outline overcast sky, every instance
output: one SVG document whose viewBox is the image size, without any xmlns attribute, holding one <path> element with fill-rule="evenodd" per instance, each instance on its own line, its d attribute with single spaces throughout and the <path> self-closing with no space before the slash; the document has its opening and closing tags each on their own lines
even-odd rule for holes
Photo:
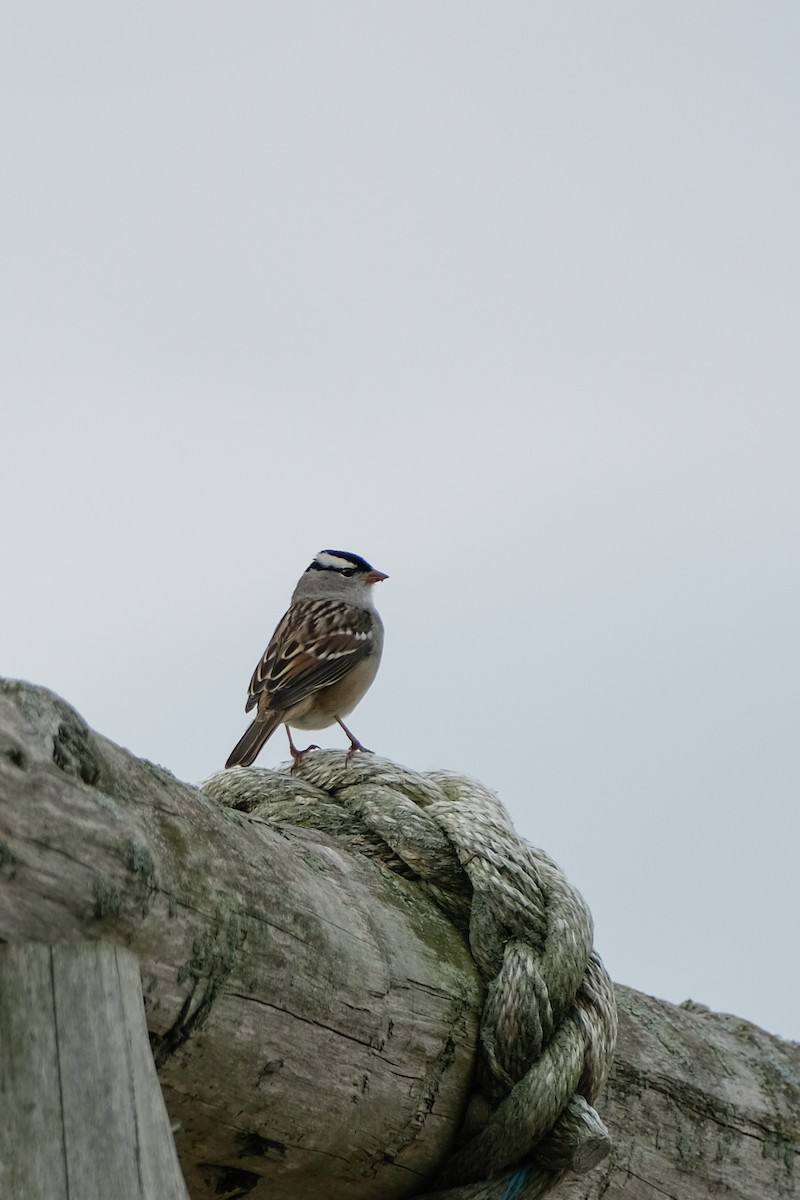
<svg viewBox="0 0 800 1200">
<path fill-rule="evenodd" d="M 0 602 L 0 671 L 56 689 L 100 732 L 193 782 L 219 768 L 245 727 L 246 683 L 302 571 L 319 548 L 353 549 L 391 576 L 376 593 L 388 632 L 381 674 L 349 724 L 366 744 L 411 768 L 468 772 L 500 792 L 521 833 L 563 864 L 594 910 L 597 945 L 615 979 L 676 1002 L 690 997 L 800 1039 L 798 653 L 800 482 L 800 5 L 729 0 L 292 2 L 7 0 L 0 6 L 2 447 L 4 593 Z M 279 732 L 258 759 L 266 767 L 287 757 Z"/>
</svg>

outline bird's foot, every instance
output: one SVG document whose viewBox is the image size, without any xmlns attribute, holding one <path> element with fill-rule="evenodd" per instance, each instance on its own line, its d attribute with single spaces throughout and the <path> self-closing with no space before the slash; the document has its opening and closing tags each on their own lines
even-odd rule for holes
<svg viewBox="0 0 800 1200">
<path fill-rule="evenodd" d="M 346 755 L 346 765 L 349 764 L 351 757 L 357 752 L 361 752 L 369 754 L 375 753 L 370 749 L 366 747 L 357 739 L 353 739 Z"/>
<path fill-rule="evenodd" d="M 346 765 L 349 764 L 351 758 L 357 751 L 371 754 L 374 752 L 362 744 L 343 723 L 339 718 L 336 718 L 337 722 L 345 733 L 350 741 L 350 747 L 346 756 Z"/>
<path fill-rule="evenodd" d="M 292 775 L 298 770 L 305 755 L 312 750 L 319 749 L 318 744 L 312 744 L 301 750 L 296 747 L 294 743 L 288 726 L 286 726 L 289 743 L 289 747 L 293 762 L 291 769 Z"/>
<path fill-rule="evenodd" d="M 299 769 L 303 759 L 311 751 L 321 748 L 316 744 L 312 744 L 302 750 L 292 747 L 290 749 L 293 761 L 291 772 L 293 775 Z"/>
</svg>

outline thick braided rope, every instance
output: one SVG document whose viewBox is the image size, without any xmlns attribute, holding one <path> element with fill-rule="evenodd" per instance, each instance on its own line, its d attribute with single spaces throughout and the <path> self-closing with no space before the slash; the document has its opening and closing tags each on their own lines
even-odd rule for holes
<svg viewBox="0 0 800 1200">
<path fill-rule="evenodd" d="M 214 775 L 202 789 L 224 804 L 254 813 L 267 820 L 320 829 L 416 881 L 468 936 L 471 952 L 486 985 L 476 1082 L 459 1145 L 436 1181 L 439 1189 L 425 1200 L 535 1200 L 550 1191 L 568 1168 L 585 1172 L 611 1149 L 608 1133 L 592 1107 L 611 1066 L 618 1020 L 611 982 L 592 946 L 592 920 L 583 899 L 548 856 L 519 838 L 498 798 L 475 781 L 445 772 L 415 773 L 378 757 L 319 750 L 305 757 L 298 773 L 239 767 Z"/>
</svg>

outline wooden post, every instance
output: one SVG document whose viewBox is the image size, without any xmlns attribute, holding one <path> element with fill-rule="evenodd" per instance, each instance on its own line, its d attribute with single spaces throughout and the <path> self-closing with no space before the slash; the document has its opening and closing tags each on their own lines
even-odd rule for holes
<svg viewBox="0 0 800 1200">
<path fill-rule="evenodd" d="M 52 946 L 32 943 L 0 945 L 0 1093 L 3 1101 L 0 1122 L 0 1196 L 19 1200 L 188 1200 L 149 1044 L 138 965 L 131 952 L 108 943 L 94 941 Z"/>
</svg>

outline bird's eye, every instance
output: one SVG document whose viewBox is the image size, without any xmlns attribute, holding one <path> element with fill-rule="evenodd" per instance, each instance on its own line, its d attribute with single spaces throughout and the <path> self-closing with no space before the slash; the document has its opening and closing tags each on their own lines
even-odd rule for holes
<svg viewBox="0 0 800 1200">
<path fill-rule="evenodd" d="M 352 577 L 356 572 L 356 568 L 345 568 L 340 570 L 340 574 L 346 577 Z"/>
</svg>

